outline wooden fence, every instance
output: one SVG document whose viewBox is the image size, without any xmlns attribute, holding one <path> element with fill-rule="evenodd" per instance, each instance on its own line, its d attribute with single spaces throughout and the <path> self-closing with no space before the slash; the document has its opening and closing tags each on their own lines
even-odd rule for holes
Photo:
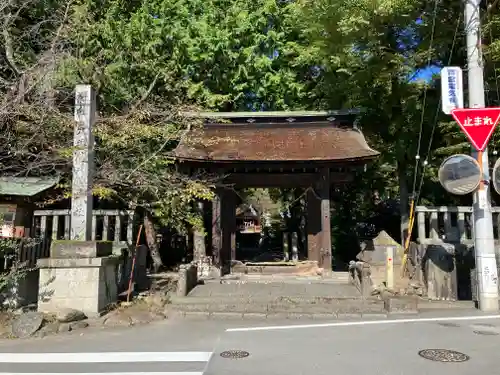
<svg viewBox="0 0 500 375">
<path fill-rule="evenodd" d="M 69 209 L 63 209 L 61 210 L 36 210 L 33 214 L 33 222 L 30 236 L 33 238 L 29 246 L 21 246 L 18 256 L 18 260 L 31 266 L 36 264 L 37 259 L 45 258 L 50 256 L 50 245 L 52 240 L 70 240 L 70 222 L 71 214 Z M 93 210 L 92 229 L 92 240 L 100 240 L 113 242 L 113 248 L 115 252 L 128 247 L 133 241 L 133 237 L 134 211 L 108 210 Z"/>
</svg>

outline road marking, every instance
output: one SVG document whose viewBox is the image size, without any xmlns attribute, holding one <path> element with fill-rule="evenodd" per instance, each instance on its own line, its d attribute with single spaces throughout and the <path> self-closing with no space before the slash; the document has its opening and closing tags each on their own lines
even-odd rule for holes
<svg viewBox="0 0 500 375">
<path fill-rule="evenodd" d="M 427 322 L 450 321 L 463 321 L 484 320 L 499 319 L 500 315 L 489 315 L 485 316 L 473 316 L 451 317 L 420 318 L 403 319 L 381 320 L 358 321 L 340 322 L 316 324 L 297 325 L 249 327 L 233 328 L 226 329 L 226 332 L 238 332 L 261 331 L 282 330 L 299 329 L 333 327 L 363 326 L 368 325 L 382 325 L 393 324 L 410 323 Z"/>
<path fill-rule="evenodd" d="M 78 372 L 72 374 L 79 375 L 203 375 L 203 372 L 120 372 L 90 373 L 82 373 Z M 43 375 L 61 375 L 66 373 L 44 373 L 46 372 L 40 373 L 41 372 L 33 373 L 14 373 L 10 372 L 8 373 L 0 372 L 0 375 L 36 375 L 34 374 Z"/>
<path fill-rule="evenodd" d="M 166 362 L 209 362 L 212 352 L 111 352 L 85 353 L 81 353 L 0 353 L 0 363 L 26 363 L 30 364 L 37 363 L 111 363 Z"/>
</svg>

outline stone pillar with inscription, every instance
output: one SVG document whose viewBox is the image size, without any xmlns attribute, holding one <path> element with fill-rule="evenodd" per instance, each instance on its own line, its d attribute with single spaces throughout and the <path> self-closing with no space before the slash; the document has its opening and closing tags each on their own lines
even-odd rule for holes
<svg viewBox="0 0 500 375">
<path fill-rule="evenodd" d="M 322 168 L 318 173 L 318 180 L 317 185 L 308 189 L 307 196 L 307 236 L 308 258 L 310 260 L 318 262 L 318 266 L 323 269 L 323 275 L 325 276 L 331 273 L 332 269 L 331 239 L 330 214 L 330 177 L 328 168 Z"/>
<path fill-rule="evenodd" d="M 70 230 L 71 240 L 52 240 L 49 258 L 38 260 L 38 266 L 40 270 L 38 311 L 52 313 L 65 308 L 72 308 L 82 311 L 89 316 L 98 315 L 117 300 L 117 280 L 116 267 L 118 259 L 112 256 L 112 243 L 108 241 L 96 241 L 92 239 L 92 185 L 94 170 L 94 141 L 92 130 L 96 112 L 96 96 L 90 85 L 77 85 L 75 96 L 75 122 L 74 129 L 71 213 Z"/>
<path fill-rule="evenodd" d="M 320 267 L 324 269 L 323 275 L 326 276 L 332 272 L 332 257 L 331 226 L 330 199 L 330 173 L 329 168 L 323 168 L 320 172 L 320 181 L 319 185 L 320 187 L 319 191 L 321 198 L 321 225 L 322 229 L 321 234 Z"/>
<path fill-rule="evenodd" d="M 75 106 L 74 138 L 73 147 L 72 193 L 71 206 L 71 239 L 75 241 L 91 241 L 91 237 L 93 198 L 92 195 L 92 183 L 95 166 L 94 157 L 94 140 L 92 128 L 95 121 L 96 105 L 95 91 L 88 85 L 78 85 L 76 89 Z"/>
<path fill-rule="evenodd" d="M 211 258 L 207 256 L 206 245 L 205 232 L 198 229 L 193 232 L 193 242 L 194 246 L 193 257 L 193 262 L 196 264 L 198 273 L 198 279 L 204 279 L 211 278 L 212 274 L 212 263 Z M 204 216 L 205 216 L 204 203 L 200 201 L 197 204 L 198 213 L 199 213 L 205 223 Z"/>
</svg>

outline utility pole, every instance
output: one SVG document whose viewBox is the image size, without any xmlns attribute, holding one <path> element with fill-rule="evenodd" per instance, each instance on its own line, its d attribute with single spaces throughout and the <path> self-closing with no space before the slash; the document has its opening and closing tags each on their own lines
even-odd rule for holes
<svg viewBox="0 0 500 375">
<path fill-rule="evenodd" d="M 499 311 L 499 298 L 497 277 L 497 268 L 495 252 L 491 206 L 489 187 L 490 183 L 488 153 L 487 148 L 482 152 L 472 151 L 472 156 L 478 160 L 483 173 L 483 179 L 473 196 L 474 234 L 476 268 L 479 309 L 483 311 Z M 465 11 L 464 15 L 467 50 L 468 88 L 468 108 L 485 108 L 483 67 L 481 39 L 480 0 L 465 0 Z"/>
</svg>

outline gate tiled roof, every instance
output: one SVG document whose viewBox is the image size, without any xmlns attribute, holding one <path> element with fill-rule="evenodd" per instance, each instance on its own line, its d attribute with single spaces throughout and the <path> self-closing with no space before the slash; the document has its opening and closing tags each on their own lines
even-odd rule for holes
<svg viewBox="0 0 500 375">
<path fill-rule="evenodd" d="M 200 129 L 194 129 L 186 132 L 175 150 L 175 156 L 182 159 L 205 161 L 241 161 L 247 162 L 254 161 L 258 162 L 271 161 L 344 161 L 376 158 L 380 153 L 369 147 L 362 133 L 355 128 L 338 126 L 327 121 L 322 122 L 304 122 L 261 124 L 252 123 L 236 124 L 206 124 Z"/>
</svg>

